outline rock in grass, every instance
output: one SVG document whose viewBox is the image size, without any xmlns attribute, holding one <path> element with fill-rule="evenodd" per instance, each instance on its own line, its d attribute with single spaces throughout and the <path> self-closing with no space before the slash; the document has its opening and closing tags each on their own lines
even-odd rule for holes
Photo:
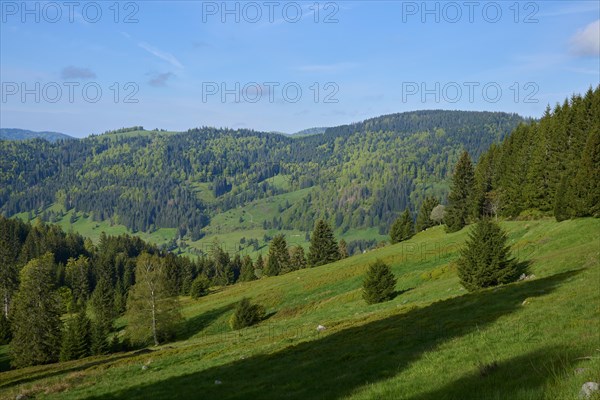
<svg viewBox="0 0 600 400">
<path fill-rule="evenodd" d="M 318 325 L 316 329 L 317 329 L 318 332 L 322 332 L 322 331 L 326 330 L 326 327 L 322 325 Z"/>
<path fill-rule="evenodd" d="M 591 398 L 592 395 L 600 393 L 600 385 L 596 382 L 587 382 L 585 383 L 584 383 L 580 392 L 579 397 L 582 399 L 587 399 Z"/>
<path fill-rule="evenodd" d="M 145 371 L 149 368 L 148 367 L 147 365 L 143 365 L 141 369 L 143 370 L 141 371 Z"/>
<path fill-rule="evenodd" d="M 223 383 L 219 380 L 215 380 L 214 383 L 216 385 L 220 385 Z"/>
</svg>

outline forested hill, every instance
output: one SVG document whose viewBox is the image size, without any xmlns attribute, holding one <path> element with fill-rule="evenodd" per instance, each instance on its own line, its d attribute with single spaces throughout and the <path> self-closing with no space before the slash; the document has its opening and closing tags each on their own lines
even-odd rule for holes
<svg viewBox="0 0 600 400">
<path fill-rule="evenodd" d="M 72 140 L 76 138 L 62 133 L 54 132 L 49 132 L 47 131 L 39 132 L 21 129 L 11 128 L 0 128 L 0 140 L 24 140 L 36 138 L 39 138 L 47 140 L 51 142 L 55 142 L 59 140 Z"/>
<path fill-rule="evenodd" d="M 377 226 L 386 231 L 393 218 L 407 207 L 415 209 L 427 194 L 443 199 L 447 193 L 447 179 L 461 151 L 465 149 L 475 158 L 493 143 L 501 140 L 524 120 L 515 114 L 453 111 L 420 111 L 379 117 L 356 124 L 327 129 L 325 133 L 296 138 L 276 134 L 244 130 L 199 128 L 179 133 L 125 129 L 76 141 L 52 143 L 42 140 L 31 140 L 20 142 L 0 141 L 0 210 L 6 217 L 23 212 L 46 215 L 48 206 L 88 214 L 96 220 L 105 220 L 124 225 L 135 231 L 151 231 L 162 227 L 179 228 L 179 236 L 189 235 L 194 240 L 202 236 L 202 229 L 215 215 L 255 200 L 286 193 L 295 193 L 280 211 L 279 217 L 263 221 L 265 228 L 311 230 L 317 217 L 325 217 L 341 230 Z"/>
</svg>

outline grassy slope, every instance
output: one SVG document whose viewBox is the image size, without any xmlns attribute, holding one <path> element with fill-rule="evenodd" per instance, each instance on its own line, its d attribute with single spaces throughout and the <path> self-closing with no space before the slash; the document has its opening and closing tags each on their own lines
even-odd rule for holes
<svg viewBox="0 0 600 400">
<path fill-rule="evenodd" d="M 128 353 L 0 373 L 0 396 L 13 397 L 23 391 L 51 398 L 173 398 L 234 399 L 331 398 L 373 399 L 575 399 L 583 382 L 600 379 L 599 293 L 600 219 L 583 219 L 558 223 L 553 221 L 505 222 L 515 252 L 521 260 L 529 260 L 536 279 L 472 294 L 462 291 L 451 265 L 468 230 L 446 235 L 441 228 L 430 229 L 407 242 L 377 250 L 319 268 L 298 271 L 287 275 L 228 287 L 199 300 L 182 299 L 186 321 L 179 341 L 145 354 Z M 391 264 L 398 278 L 398 296 L 390 302 L 369 307 L 361 299 L 359 285 L 368 264 L 378 257 Z M 246 295 L 267 306 L 272 317 L 255 327 L 232 333 L 227 324 L 234 303 Z M 498 366 L 485 377 L 479 373 L 478 364 L 495 362 Z M 314 328 L 321 323 L 328 329 L 320 334 Z M 575 368 L 585 368 L 581 374 L 574 374 Z"/>
</svg>

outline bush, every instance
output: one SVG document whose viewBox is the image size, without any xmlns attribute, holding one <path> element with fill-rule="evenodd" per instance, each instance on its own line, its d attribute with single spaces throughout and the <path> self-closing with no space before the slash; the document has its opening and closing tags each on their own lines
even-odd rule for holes
<svg viewBox="0 0 600 400">
<path fill-rule="evenodd" d="M 208 278 L 203 275 L 199 275 L 192 283 L 190 290 L 190 296 L 195 299 L 205 296 L 209 293 L 210 282 Z"/>
<path fill-rule="evenodd" d="M 390 300 L 394 297 L 396 283 L 396 279 L 389 266 L 380 260 L 376 260 L 373 264 L 370 265 L 365 279 L 363 283 L 363 297 L 368 304 L 372 304 Z"/>
<path fill-rule="evenodd" d="M 472 291 L 511 282 L 516 280 L 520 272 L 514 259 L 510 257 L 510 249 L 507 245 L 507 236 L 500 226 L 489 219 L 483 219 L 475 225 L 469 236 L 465 246 L 462 250 L 458 263 L 458 274 L 461 283 L 467 290 Z"/>
<path fill-rule="evenodd" d="M 252 304 L 248 298 L 243 298 L 237 305 L 234 313 L 231 319 L 230 323 L 232 328 L 236 330 L 251 326 L 259 322 L 264 319 L 265 315 L 265 310 L 263 306 L 256 304 Z"/>
</svg>

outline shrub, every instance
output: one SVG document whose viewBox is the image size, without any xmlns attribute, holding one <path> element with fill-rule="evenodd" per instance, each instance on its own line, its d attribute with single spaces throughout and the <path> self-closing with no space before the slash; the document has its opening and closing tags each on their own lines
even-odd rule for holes
<svg viewBox="0 0 600 400">
<path fill-rule="evenodd" d="M 465 245 L 461 250 L 461 254 L 458 263 L 458 274 L 461 283 L 467 290 L 472 291 L 511 282 L 517 279 L 519 272 L 515 260 L 510 257 L 510 249 L 507 245 L 507 236 L 500 226 L 489 219 L 483 219 L 474 226 Z"/>
<path fill-rule="evenodd" d="M 363 283 L 363 297 L 368 304 L 372 304 L 390 300 L 394 297 L 396 283 L 396 279 L 389 266 L 380 260 L 376 260 L 373 264 L 370 265 Z"/>
<path fill-rule="evenodd" d="M 248 298 L 243 298 L 237 305 L 234 312 L 230 322 L 231 327 L 236 330 L 251 326 L 259 322 L 264 319 L 265 315 L 265 310 L 263 306 L 256 304 L 252 304 Z"/>
<path fill-rule="evenodd" d="M 195 299 L 202 297 L 208 294 L 210 285 L 210 281 L 207 277 L 203 275 L 199 275 L 192 283 L 190 290 L 190 296 Z"/>
</svg>

